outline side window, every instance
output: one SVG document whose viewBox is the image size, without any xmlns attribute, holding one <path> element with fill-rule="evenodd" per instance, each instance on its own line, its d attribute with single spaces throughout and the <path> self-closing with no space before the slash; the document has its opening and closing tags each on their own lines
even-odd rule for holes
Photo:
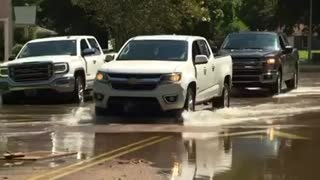
<svg viewBox="0 0 320 180">
<path fill-rule="evenodd" d="M 209 58 L 211 54 L 209 48 L 207 44 L 204 40 L 200 40 L 202 41 L 199 41 L 200 50 L 202 55 L 205 55 Z"/>
<path fill-rule="evenodd" d="M 279 40 L 281 48 L 282 49 L 284 50 L 286 45 L 285 44 L 285 43 L 281 35 L 279 35 Z"/>
<path fill-rule="evenodd" d="M 101 54 L 101 52 L 99 46 L 96 40 L 92 38 L 88 39 L 88 40 L 92 48 L 96 49 L 96 53 L 94 54 L 99 55 Z"/>
<path fill-rule="evenodd" d="M 81 52 L 85 51 L 84 50 L 89 48 L 89 47 L 85 39 L 82 39 L 80 43 L 81 48 Z"/>
<path fill-rule="evenodd" d="M 195 57 L 198 55 L 201 55 L 201 52 L 197 41 L 194 41 L 192 45 L 192 55 L 193 61 L 195 61 Z"/>
</svg>

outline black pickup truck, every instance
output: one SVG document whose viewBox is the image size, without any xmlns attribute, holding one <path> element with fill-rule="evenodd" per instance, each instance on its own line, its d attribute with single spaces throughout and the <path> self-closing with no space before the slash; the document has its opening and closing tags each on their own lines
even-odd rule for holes
<svg viewBox="0 0 320 180">
<path fill-rule="evenodd" d="M 299 56 L 297 50 L 290 46 L 286 35 L 282 33 L 268 32 L 241 32 L 237 33 L 233 33 L 228 35 L 222 45 L 218 53 L 220 55 L 231 55 L 233 60 L 233 86 L 237 88 L 256 87 L 269 88 L 272 93 L 276 94 L 280 94 L 285 82 L 288 89 L 293 89 L 297 88 L 299 71 Z"/>
</svg>

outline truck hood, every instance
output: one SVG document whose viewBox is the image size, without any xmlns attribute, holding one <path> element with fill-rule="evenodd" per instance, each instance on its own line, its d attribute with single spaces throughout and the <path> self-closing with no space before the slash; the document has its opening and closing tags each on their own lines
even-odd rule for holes
<svg viewBox="0 0 320 180">
<path fill-rule="evenodd" d="M 77 56 L 73 56 L 64 55 L 60 56 L 46 56 L 32 57 L 16 59 L 12 61 L 1 64 L 1 66 L 8 66 L 18 64 L 31 63 L 48 62 L 58 63 L 63 62 L 68 62 L 72 60 L 77 58 Z"/>
<path fill-rule="evenodd" d="M 219 55 L 231 55 L 233 59 L 234 58 L 260 58 L 272 56 L 277 56 L 279 53 L 279 51 L 271 50 L 232 50 L 220 50 Z"/>
<path fill-rule="evenodd" d="M 176 71 L 177 67 L 178 67 L 184 64 L 186 62 L 180 62 L 174 61 L 176 62 L 164 61 L 150 61 L 144 60 L 146 61 L 113 61 L 109 63 L 103 65 L 101 69 L 103 71 L 113 73 L 140 73 L 153 74 L 172 73 Z"/>
</svg>

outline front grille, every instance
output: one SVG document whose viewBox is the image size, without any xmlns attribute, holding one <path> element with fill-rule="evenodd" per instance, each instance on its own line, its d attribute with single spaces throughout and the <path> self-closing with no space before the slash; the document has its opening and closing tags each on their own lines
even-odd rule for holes
<svg viewBox="0 0 320 180">
<path fill-rule="evenodd" d="M 260 81 L 260 77 L 259 77 L 263 72 L 263 61 L 262 61 L 258 58 L 240 58 L 234 57 L 233 60 L 233 81 L 236 82 L 258 82 Z"/>
<path fill-rule="evenodd" d="M 110 97 L 108 101 L 108 109 L 112 111 L 113 112 L 121 112 L 125 111 L 126 112 L 137 113 L 144 112 L 142 113 L 160 112 L 161 110 L 161 108 L 160 104 L 156 98 L 142 97 Z"/>
<path fill-rule="evenodd" d="M 157 87 L 157 84 L 136 84 L 120 83 L 112 82 L 111 85 L 113 89 L 120 90 L 136 91 L 143 90 L 147 90 L 145 91 L 150 90 L 148 91 L 153 90 Z"/>
<path fill-rule="evenodd" d="M 233 79 L 234 82 L 258 82 L 260 81 L 260 77 L 258 76 L 234 76 Z"/>
<path fill-rule="evenodd" d="M 33 82 L 44 81 L 48 80 L 52 77 L 53 73 L 53 65 L 50 63 L 29 63 L 31 64 L 14 65 L 10 66 L 9 69 L 9 74 L 11 79 L 16 82 Z"/>
<path fill-rule="evenodd" d="M 257 76 L 261 75 L 261 71 L 259 70 L 245 70 L 247 71 L 243 70 L 234 70 L 233 75 L 236 76 L 250 76 L 257 75 Z"/>
<path fill-rule="evenodd" d="M 109 73 L 108 75 L 110 79 L 112 88 L 118 90 L 137 91 L 150 91 L 156 89 L 161 77 L 161 74 L 131 74 L 113 73 Z"/>
<path fill-rule="evenodd" d="M 263 67 L 263 63 L 260 59 L 250 58 L 246 59 L 248 58 L 233 58 L 233 68 L 236 69 L 250 69 L 255 70 L 260 69 L 260 71 Z"/>
<path fill-rule="evenodd" d="M 132 78 L 141 79 L 157 79 L 161 77 L 161 74 L 126 74 L 114 73 L 110 73 L 107 75 L 111 78 L 119 78 L 128 79 Z"/>
</svg>

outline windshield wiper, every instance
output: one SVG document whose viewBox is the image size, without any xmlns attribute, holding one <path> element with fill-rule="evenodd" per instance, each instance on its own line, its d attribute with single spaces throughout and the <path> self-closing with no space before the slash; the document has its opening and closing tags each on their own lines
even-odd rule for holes
<svg viewBox="0 0 320 180">
<path fill-rule="evenodd" d="M 241 49 L 248 50 L 264 50 L 264 48 L 257 48 L 253 47 L 255 48 L 243 48 Z"/>
</svg>

